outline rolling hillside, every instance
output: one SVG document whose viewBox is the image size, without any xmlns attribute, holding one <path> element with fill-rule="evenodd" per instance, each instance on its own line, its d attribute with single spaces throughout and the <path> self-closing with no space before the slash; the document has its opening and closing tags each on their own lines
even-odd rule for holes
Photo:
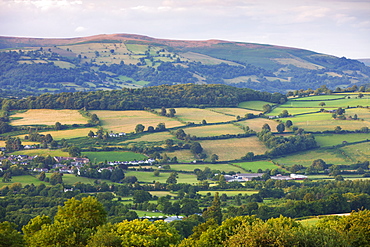
<svg viewBox="0 0 370 247">
<path fill-rule="evenodd" d="M 324 84 L 331 89 L 356 85 L 364 85 L 370 82 L 370 68 L 359 61 L 336 57 L 311 51 L 294 48 L 268 45 L 217 40 L 197 41 L 189 41 L 157 39 L 145 36 L 126 34 L 113 34 L 65 39 L 48 39 L 5 37 L 0 37 L 0 74 L 1 96 L 16 96 L 35 95 L 46 92 L 63 92 L 119 89 L 123 87 L 136 88 L 166 84 L 194 83 L 199 84 L 227 84 L 239 87 L 245 87 L 272 92 L 280 92 L 284 93 L 289 90 L 317 88 Z"/>
</svg>

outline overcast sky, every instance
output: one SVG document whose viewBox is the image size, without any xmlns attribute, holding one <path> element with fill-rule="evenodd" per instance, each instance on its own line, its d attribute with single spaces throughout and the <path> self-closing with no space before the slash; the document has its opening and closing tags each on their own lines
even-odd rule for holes
<svg viewBox="0 0 370 247">
<path fill-rule="evenodd" d="M 76 37 L 103 34 L 122 33 L 139 34 L 157 38 L 200 40 L 217 39 L 279 45 L 302 48 L 341 57 L 354 58 L 370 58 L 370 0 L 218 0 L 0 0 L 0 36 L 40 37 Z"/>
</svg>

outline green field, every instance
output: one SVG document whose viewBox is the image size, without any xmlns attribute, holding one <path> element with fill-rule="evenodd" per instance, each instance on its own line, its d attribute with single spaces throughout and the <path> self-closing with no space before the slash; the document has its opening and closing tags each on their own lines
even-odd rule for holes
<svg viewBox="0 0 370 247">
<path fill-rule="evenodd" d="M 238 107 L 243 108 L 251 109 L 259 111 L 263 111 L 263 106 L 267 104 L 274 105 L 273 103 L 262 101 L 244 101 L 246 102 L 241 102 L 238 106 Z"/>
<path fill-rule="evenodd" d="M 336 95 L 332 94 L 334 95 L 321 95 L 306 97 L 295 98 L 291 98 L 290 100 L 297 101 L 319 101 L 319 100 L 323 101 L 336 99 L 340 99 L 345 97 L 347 95 Z"/>
<path fill-rule="evenodd" d="M 64 152 L 61 150 L 42 149 L 41 149 L 32 149 L 28 150 L 24 150 L 16 151 L 10 154 L 17 155 L 26 155 L 33 156 L 38 155 L 45 156 L 49 155 L 53 157 L 54 156 L 58 156 L 69 157 L 69 156 L 68 152 Z"/>
<path fill-rule="evenodd" d="M 211 169 L 212 170 L 217 170 L 227 172 L 233 171 L 236 172 L 243 172 L 240 168 L 227 164 L 207 164 L 198 163 L 194 164 L 172 164 L 170 165 L 172 170 L 185 171 L 194 171 L 194 169 L 199 169 L 203 170 L 207 167 Z"/>
<path fill-rule="evenodd" d="M 331 113 L 327 113 L 321 112 L 323 113 L 317 113 L 302 115 L 297 116 L 293 117 L 284 118 L 283 120 L 285 123 L 288 119 L 292 121 L 294 126 L 301 128 L 307 131 L 317 131 L 334 130 L 335 126 L 340 126 L 344 130 L 358 130 L 362 128 L 362 127 L 366 127 L 370 125 L 370 122 L 366 121 L 354 120 L 339 120 L 333 119 Z"/>
<path fill-rule="evenodd" d="M 30 175 L 23 175 L 21 176 L 13 176 L 11 180 L 11 182 L 7 183 L 0 181 L 0 187 L 4 186 L 8 186 L 12 184 L 13 183 L 18 183 L 18 182 L 22 184 L 22 186 L 24 186 L 28 184 L 33 184 L 37 186 L 38 185 L 42 183 L 46 184 L 47 185 L 48 183 L 41 181 L 35 177 Z"/>
<path fill-rule="evenodd" d="M 273 170 L 274 169 L 281 169 L 280 167 L 269 161 L 256 161 L 254 162 L 247 162 L 233 163 L 233 164 L 242 168 L 246 170 L 246 171 L 250 170 L 250 171 L 255 173 L 258 169 L 262 169 L 263 171 L 267 169 Z M 242 171 L 242 173 L 247 173 L 244 171 Z"/>
<path fill-rule="evenodd" d="M 350 143 L 353 142 L 362 141 L 368 139 L 370 139 L 370 133 L 355 133 L 353 134 L 315 134 L 315 138 L 318 144 L 322 147 L 334 146 L 335 145 L 343 144 L 343 141 Z"/>
<path fill-rule="evenodd" d="M 340 107 L 345 108 L 348 106 L 352 107 L 363 106 L 365 107 L 370 105 L 369 97 L 363 97 L 362 99 L 353 97 L 349 99 L 327 100 L 328 101 L 322 100 L 325 104 L 324 108 L 331 108 L 336 107 L 336 108 Z M 318 107 L 322 108 L 320 105 L 319 107 L 319 105 L 321 101 L 312 101 L 292 100 L 288 100 L 287 102 L 281 105 L 281 107 L 292 107 L 307 108 Z M 317 96 L 313 97 L 311 98 L 313 99 Z"/>
<path fill-rule="evenodd" d="M 113 151 L 107 152 L 101 151 L 103 152 L 83 152 L 83 155 L 87 156 L 91 161 L 101 162 L 108 161 L 125 161 L 142 160 L 146 160 L 147 158 L 145 155 L 137 153 L 125 151 Z"/>
<path fill-rule="evenodd" d="M 249 152 L 253 152 L 256 154 L 263 154 L 268 150 L 263 143 L 259 141 L 257 137 L 254 136 L 246 138 L 237 138 L 218 140 L 211 140 L 199 141 L 204 151 L 207 155 L 207 157 L 211 157 L 212 154 L 217 154 L 219 157 L 219 161 L 223 161 L 239 159 L 247 153 Z"/>
<path fill-rule="evenodd" d="M 129 171 L 124 175 L 127 176 L 136 176 L 139 182 L 153 183 L 151 182 L 156 181 L 163 183 L 165 183 L 168 178 L 171 174 L 167 172 L 161 172 L 159 176 L 158 177 L 154 176 L 154 172 L 149 172 L 133 171 Z M 191 174 L 187 174 L 179 173 L 178 176 L 179 176 L 177 180 L 178 183 L 185 183 L 194 184 L 198 183 L 198 180 L 197 180 L 195 175 Z"/>
<path fill-rule="evenodd" d="M 189 134 L 193 136 L 202 137 L 213 136 L 228 135 L 226 134 L 234 135 L 246 133 L 242 129 L 232 124 L 223 124 L 221 125 L 214 125 L 194 127 L 187 128 L 184 130 L 186 134 Z"/>
<path fill-rule="evenodd" d="M 276 131 L 276 127 L 279 123 L 273 120 L 262 118 L 253 118 L 255 119 L 250 119 L 242 121 L 239 121 L 238 124 L 245 126 L 247 126 L 252 130 L 259 132 L 261 131 L 264 124 L 268 124 L 270 127 L 272 132 Z"/>
<path fill-rule="evenodd" d="M 163 141 L 167 139 L 176 139 L 174 136 L 167 131 L 162 132 L 154 133 L 144 135 L 138 138 L 124 141 L 120 143 L 130 144 L 129 143 L 152 142 L 159 142 Z"/>
<path fill-rule="evenodd" d="M 307 113 L 312 113 L 320 111 L 321 107 L 313 108 L 301 108 L 285 107 L 278 107 L 274 109 L 269 113 L 265 115 L 272 116 L 277 116 L 285 110 L 287 110 L 290 115 L 293 115 Z M 333 109 L 335 109 L 334 107 Z M 328 108 L 327 110 L 329 110 Z"/>
<path fill-rule="evenodd" d="M 338 149 L 322 149 L 310 151 L 306 151 L 279 158 L 273 159 L 273 160 L 281 165 L 290 166 L 295 164 L 299 164 L 307 167 L 311 165 L 313 161 L 320 158 L 324 160 L 327 164 L 344 165 L 348 165 L 358 162 L 346 151 L 346 147 Z M 352 147 L 358 145 L 352 145 L 348 147 L 354 148 Z M 363 154 L 360 156 L 364 158 Z M 363 144 L 357 144 L 362 146 Z"/>
</svg>

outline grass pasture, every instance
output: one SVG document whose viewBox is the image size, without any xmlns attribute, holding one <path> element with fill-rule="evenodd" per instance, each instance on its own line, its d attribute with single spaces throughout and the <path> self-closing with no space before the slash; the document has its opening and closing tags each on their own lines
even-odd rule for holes
<svg viewBox="0 0 370 247">
<path fill-rule="evenodd" d="M 190 135 L 199 137 L 216 136 L 230 134 L 236 135 L 245 133 L 242 129 L 232 124 L 223 124 L 221 125 L 208 125 L 203 126 L 186 128 L 185 131 L 186 134 L 190 134 Z"/>
<path fill-rule="evenodd" d="M 289 167 L 295 164 L 299 164 L 307 167 L 311 165 L 313 161 L 319 158 L 324 160 L 327 164 L 344 165 L 349 165 L 357 162 L 354 158 L 349 155 L 349 151 L 350 150 L 346 151 L 347 147 L 346 148 L 334 149 L 323 149 L 308 151 L 301 152 L 284 157 L 274 159 L 274 161 L 280 164 L 280 165 L 284 165 Z M 353 148 L 353 146 L 358 146 L 356 145 L 347 146 Z M 364 146 L 364 144 L 357 144 L 359 145 Z M 369 152 L 370 155 L 370 148 Z M 363 157 L 363 155 L 360 156 Z M 368 150 L 363 150 L 366 151 Z"/>
<path fill-rule="evenodd" d="M 275 132 L 276 130 L 276 126 L 279 124 L 276 121 L 263 118 L 253 118 L 255 119 L 250 119 L 242 121 L 240 121 L 237 123 L 244 126 L 248 126 L 251 129 L 257 132 L 259 132 L 261 131 L 264 124 L 268 124 L 270 127 L 272 132 Z"/>
<path fill-rule="evenodd" d="M 77 110 L 70 110 L 66 109 L 62 110 L 42 109 L 30 109 L 25 112 L 13 114 L 10 118 L 14 118 L 16 119 L 11 121 L 11 125 L 15 126 L 28 125 L 53 125 L 57 122 L 60 122 L 62 124 L 87 124 L 87 119 L 80 114 Z"/>
<path fill-rule="evenodd" d="M 272 116 L 277 116 L 285 110 L 287 110 L 289 114 L 294 115 L 308 113 L 314 113 L 320 111 L 321 108 L 320 107 L 316 108 L 301 108 L 295 107 L 297 108 L 290 107 L 292 108 L 287 107 L 283 108 L 284 107 L 278 107 L 274 109 L 269 113 L 265 115 Z M 328 108 L 327 110 L 329 110 Z"/>
<path fill-rule="evenodd" d="M 325 103 L 325 105 L 323 108 L 339 108 L 337 107 L 347 108 L 347 106 L 354 107 L 361 106 L 365 107 L 370 105 L 370 97 L 356 98 L 352 96 L 352 98 L 348 99 L 349 98 L 334 100 L 311 101 L 295 100 L 290 100 L 280 106 L 283 107 L 292 107 L 307 108 L 318 107 L 322 108 L 322 107 L 319 106 L 320 101 Z M 315 96 L 311 98 L 318 97 L 319 96 Z M 300 98 L 303 99 L 305 98 Z"/>
<path fill-rule="evenodd" d="M 333 94 L 331 95 L 321 95 L 306 97 L 295 98 L 291 98 L 290 100 L 295 101 L 322 101 L 333 100 L 337 100 L 345 97 L 347 95 L 341 95 Z"/>
<path fill-rule="evenodd" d="M 176 156 L 179 162 L 189 163 L 195 160 L 195 159 L 194 155 L 189 151 L 191 150 L 184 149 L 182 150 L 178 150 L 171 152 L 167 152 L 166 154 L 171 158 Z"/>
<path fill-rule="evenodd" d="M 154 176 L 154 172 L 131 171 L 130 171 L 129 171 L 124 175 L 127 176 L 136 176 L 139 182 L 153 183 L 151 182 L 156 181 L 163 183 L 165 183 L 169 176 L 170 176 L 170 172 L 161 172 L 159 176 L 158 177 Z M 194 184 L 198 183 L 198 181 L 195 175 L 191 174 L 187 174 L 179 173 L 178 175 L 177 182 L 180 183 L 185 183 Z"/>
<path fill-rule="evenodd" d="M 227 122 L 227 121 L 236 120 L 236 117 L 225 115 L 221 113 L 211 111 L 206 109 L 190 108 L 176 108 L 176 114 L 175 116 L 185 122 L 193 122 L 197 124 L 203 122 L 201 121 L 206 119 L 207 123 Z"/>
<path fill-rule="evenodd" d="M 154 128 L 160 123 L 164 123 L 167 128 L 175 127 L 184 125 L 178 121 L 171 118 L 164 117 L 145 111 L 134 110 L 130 111 L 119 111 L 99 110 L 95 110 L 90 112 L 93 114 L 97 114 L 97 115 L 101 121 L 103 128 L 110 130 L 108 131 L 121 132 L 133 132 L 137 124 L 143 124 L 146 130 L 148 126 L 153 126 Z"/>
<path fill-rule="evenodd" d="M 208 167 L 212 170 L 217 170 L 226 172 L 226 173 L 231 171 L 238 172 L 244 172 L 238 167 L 236 167 L 229 164 L 210 164 L 196 163 L 194 164 L 171 164 L 171 169 L 181 171 L 194 171 L 194 169 L 199 169 L 203 170 L 207 167 Z"/>
<path fill-rule="evenodd" d="M 351 134 L 315 134 L 315 138 L 318 144 L 322 147 L 327 147 L 342 144 L 344 140 L 345 141 L 349 143 L 353 142 L 362 141 L 368 139 L 370 139 L 370 133 L 355 133 Z"/>
<path fill-rule="evenodd" d="M 83 152 L 83 155 L 85 155 L 92 161 L 96 160 L 96 162 L 113 161 L 125 161 L 142 160 L 146 160 L 147 158 L 145 155 L 137 153 L 125 151 L 112 151 L 108 152 L 102 151 L 100 152 Z"/>
<path fill-rule="evenodd" d="M 357 163 L 357 161 L 361 161 L 362 162 L 366 160 L 370 160 L 370 143 L 368 142 L 366 143 L 362 143 L 353 145 L 349 145 L 341 148 L 341 149 L 343 152 L 351 157 L 353 161 L 353 163 Z"/>
<path fill-rule="evenodd" d="M 273 103 L 262 101 L 247 101 L 239 103 L 238 107 L 243 108 L 255 110 L 259 111 L 263 111 L 263 106 L 267 104 L 274 105 Z"/>
<path fill-rule="evenodd" d="M 268 150 L 263 143 L 259 141 L 257 137 L 254 136 L 246 138 L 236 138 L 220 140 L 211 140 L 199 141 L 204 151 L 209 158 L 212 154 L 217 154 L 219 157 L 219 161 L 222 161 L 239 159 L 243 156 L 248 152 L 253 152 L 256 154 L 263 154 Z"/>
<path fill-rule="evenodd" d="M 48 184 L 48 183 L 41 181 L 35 177 L 30 175 L 23 175 L 19 176 L 12 176 L 11 182 L 7 183 L 0 181 L 0 187 L 4 186 L 8 186 L 12 184 L 12 183 L 16 183 L 18 182 L 22 184 L 22 186 L 24 186 L 28 184 L 32 184 L 32 183 L 36 186 L 42 184 L 40 183 Z"/>
<path fill-rule="evenodd" d="M 153 133 L 145 135 L 144 135 L 138 138 L 121 142 L 122 143 L 128 144 L 130 143 L 149 142 L 159 142 L 164 141 L 167 139 L 175 139 L 175 137 L 167 131 L 163 132 Z"/>
<path fill-rule="evenodd" d="M 236 166 L 238 166 L 242 168 L 247 171 L 251 170 L 249 171 L 256 173 L 258 169 L 262 169 L 263 171 L 267 169 L 271 169 L 270 170 L 281 168 L 270 161 L 255 161 L 253 162 L 248 162 L 232 163 Z M 245 173 L 243 170 L 242 173 Z"/>
<path fill-rule="evenodd" d="M 58 149 L 59 150 L 43 149 L 32 149 L 28 150 L 24 150 L 16 151 L 10 154 L 17 155 L 24 155 L 33 156 L 37 155 L 41 156 L 45 156 L 49 155 L 53 157 L 54 156 L 58 156 L 69 157 L 69 156 L 68 152 L 63 152 L 62 150 Z"/>
<path fill-rule="evenodd" d="M 344 130 L 355 130 L 363 128 L 361 127 L 366 127 L 370 125 L 370 122 L 366 121 L 354 120 L 336 120 L 332 118 L 332 113 L 317 113 L 302 115 L 297 116 L 288 118 L 284 118 L 284 121 L 287 121 L 289 118 L 293 123 L 293 125 L 303 129 L 307 131 L 317 131 L 334 130 L 335 126 L 340 126 Z"/>
</svg>

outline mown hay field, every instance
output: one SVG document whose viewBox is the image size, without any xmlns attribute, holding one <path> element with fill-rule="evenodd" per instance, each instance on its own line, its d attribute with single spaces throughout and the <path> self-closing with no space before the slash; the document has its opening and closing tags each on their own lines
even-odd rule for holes
<svg viewBox="0 0 370 247">
<path fill-rule="evenodd" d="M 272 132 L 275 132 L 276 130 L 276 126 L 279 124 L 276 121 L 263 118 L 253 118 L 255 119 L 250 119 L 243 121 L 239 121 L 238 124 L 240 124 L 244 126 L 248 126 L 251 129 L 257 132 L 259 132 L 261 131 L 264 124 L 268 124 L 270 127 Z"/>
<path fill-rule="evenodd" d="M 154 176 L 154 172 L 131 171 L 127 171 L 125 174 L 126 178 L 128 176 L 136 176 L 139 182 L 143 182 L 152 183 L 153 181 L 157 181 L 163 183 L 165 183 L 168 178 L 171 174 L 168 172 L 160 172 L 160 176 Z M 178 173 L 177 183 L 185 183 L 194 184 L 198 183 L 198 181 L 195 174 L 188 174 Z"/>
<path fill-rule="evenodd" d="M 87 118 L 83 117 L 77 110 L 71 110 L 65 109 L 61 110 L 45 109 L 31 109 L 24 112 L 11 115 L 11 118 L 17 118 L 11 121 L 11 125 L 15 126 L 26 125 L 53 125 L 57 122 L 60 122 L 62 124 L 87 124 L 88 122 Z"/>
<path fill-rule="evenodd" d="M 203 126 L 186 128 L 184 130 L 186 134 L 194 135 L 198 137 L 216 136 L 230 134 L 234 135 L 241 134 L 245 133 L 242 129 L 232 124 L 221 124 L 219 125 L 212 125 L 206 126 L 208 125 Z"/>
<path fill-rule="evenodd" d="M 254 137 L 242 138 L 236 138 L 221 140 L 211 140 L 199 141 L 204 150 L 207 155 L 209 160 L 212 154 L 217 154 L 219 157 L 219 161 L 222 161 L 239 159 L 247 153 L 252 152 L 255 154 L 263 154 L 268 150 L 263 143 L 259 141 L 257 137 L 253 136 Z"/>
<path fill-rule="evenodd" d="M 252 162 L 247 162 L 233 163 L 233 164 L 242 168 L 248 171 L 254 172 L 254 173 L 258 171 L 258 169 L 262 169 L 263 171 L 267 169 L 273 170 L 274 169 L 281 169 L 281 168 L 270 161 L 256 161 Z M 247 173 L 244 171 L 242 171 L 242 173 Z"/>
<path fill-rule="evenodd" d="M 348 143 L 366 140 L 366 139 L 370 139 L 370 133 L 353 133 L 349 134 L 315 134 L 315 138 L 317 143 L 322 147 L 326 147 L 343 144 L 343 142 L 348 142 Z"/>
<path fill-rule="evenodd" d="M 370 125 L 370 122 L 366 121 L 356 120 L 337 120 L 332 118 L 332 113 L 316 113 L 296 116 L 282 119 L 285 123 L 289 118 L 293 123 L 293 125 L 303 129 L 307 131 L 317 131 L 334 130 L 335 126 L 340 126 L 344 130 L 358 130 L 362 128 L 362 127 L 366 127 Z"/>
<path fill-rule="evenodd" d="M 176 112 L 175 116 L 185 122 L 193 122 L 197 124 L 202 122 L 202 120 L 206 120 L 207 124 L 208 123 L 227 122 L 228 121 L 236 120 L 236 117 L 230 116 L 215 112 L 206 109 L 190 108 L 175 108 Z"/>
<path fill-rule="evenodd" d="M 25 141 L 23 141 L 24 136 L 19 136 L 20 140 L 21 138 L 22 144 L 23 145 L 29 145 L 40 144 L 39 142 Z M 6 146 L 6 142 L 5 144 L 6 141 L 0 141 L 0 147 L 4 147 Z"/>
<path fill-rule="evenodd" d="M 187 149 L 183 149 L 185 150 L 178 150 L 171 152 L 163 152 L 165 153 L 171 158 L 176 157 L 179 162 L 189 163 L 195 160 L 197 160 L 196 159 L 192 153 Z"/>
<path fill-rule="evenodd" d="M 167 128 L 182 126 L 183 124 L 180 122 L 171 118 L 164 117 L 145 111 L 134 110 L 132 111 L 118 111 L 98 110 L 94 110 L 90 112 L 97 115 L 101 121 L 102 127 L 110 131 L 119 132 L 134 132 L 137 124 L 142 124 L 145 126 L 145 130 L 150 126 L 156 127 L 160 123 L 164 123 Z"/>
<path fill-rule="evenodd" d="M 171 164 L 171 169 L 181 171 L 194 171 L 194 169 L 199 169 L 203 170 L 207 167 L 211 169 L 212 170 L 217 170 L 227 172 L 233 171 L 236 172 L 243 172 L 243 170 L 238 167 L 233 166 L 229 164 L 208 164 L 196 163 L 194 164 Z"/>
<path fill-rule="evenodd" d="M 247 101 L 239 103 L 238 107 L 243 108 L 251 109 L 259 111 L 263 111 L 263 106 L 267 104 L 274 105 L 274 104 L 269 102 L 263 101 Z"/>
<path fill-rule="evenodd" d="M 68 139 L 82 137 L 87 137 L 90 130 L 94 132 L 95 132 L 99 129 L 92 127 L 88 127 L 90 128 L 84 128 L 72 129 L 64 130 L 54 131 L 38 132 L 41 134 L 45 135 L 50 134 L 53 138 L 55 140 Z M 24 137 L 24 135 L 20 136 L 18 137 Z M 24 143 L 22 140 L 22 144 Z"/>
<path fill-rule="evenodd" d="M 176 139 L 174 136 L 167 131 L 163 132 L 161 132 L 155 133 L 147 134 L 135 139 L 126 140 L 119 143 L 122 144 L 136 143 L 143 142 L 159 142 L 164 141 L 167 139 Z"/>
<path fill-rule="evenodd" d="M 240 108 L 206 108 L 206 109 L 217 112 L 224 114 L 232 115 L 236 117 L 238 116 L 243 117 L 247 114 L 250 113 L 257 115 L 262 112 L 260 111 L 255 110 L 251 110 Z"/>
<path fill-rule="evenodd" d="M 99 152 L 83 152 L 83 155 L 86 155 L 90 160 L 91 161 L 101 162 L 108 161 L 127 161 L 140 160 L 144 160 L 148 159 L 145 155 L 138 153 L 131 152 L 125 151 L 112 151 L 108 152 L 103 151 Z"/>
</svg>

